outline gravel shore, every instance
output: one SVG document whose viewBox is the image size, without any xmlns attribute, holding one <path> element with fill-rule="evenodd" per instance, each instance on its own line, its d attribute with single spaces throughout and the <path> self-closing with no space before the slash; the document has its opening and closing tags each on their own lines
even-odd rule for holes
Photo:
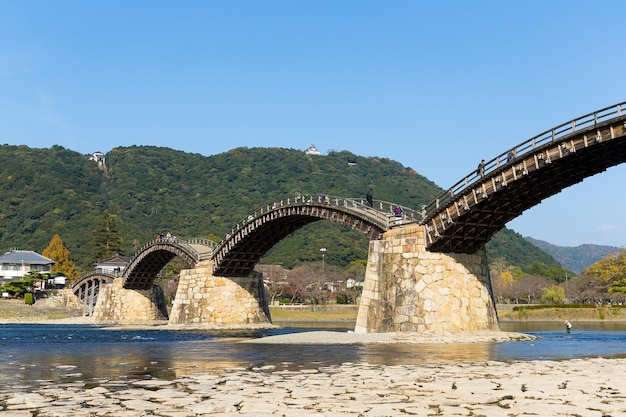
<svg viewBox="0 0 626 417">
<path fill-rule="evenodd" d="M 332 417 L 461 416 L 550 416 L 615 417 L 626 415 L 626 359 L 596 359 L 587 360 L 514 362 L 510 363 L 494 362 L 392 366 L 385 366 L 349 363 L 306 370 L 291 370 L 272 366 L 248 369 L 237 368 L 217 373 L 186 375 L 173 380 L 103 381 L 95 386 L 74 383 L 60 385 L 54 381 L 44 381 L 39 386 L 27 390 L 22 387 L 4 387 L 0 389 L 0 417 L 60 417 L 83 416 L 137 417 L 145 416 L 180 417 L 205 416 L 279 416 L 283 417 L 318 416 Z"/>
<path fill-rule="evenodd" d="M 272 336 L 244 341 L 243 343 L 270 344 L 346 344 L 369 343 L 416 343 L 431 344 L 499 342 L 511 341 L 534 340 L 534 336 L 520 333 L 497 331 L 468 331 L 450 332 L 446 331 L 436 332 L 401 332 L 379 333 L 362 333 L 327 331 L 312 331 Z"/>
</svg>

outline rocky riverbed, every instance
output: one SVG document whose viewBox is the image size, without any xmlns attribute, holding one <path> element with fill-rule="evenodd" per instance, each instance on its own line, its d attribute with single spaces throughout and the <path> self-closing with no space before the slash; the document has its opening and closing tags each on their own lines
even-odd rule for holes
<svg viewBox="0 0 626 417">
<path fill-rule="evenodd" d="M 598 359 L 584 360 L 515 362 L 511 363 L 487 362 L 409 366 L 384 366 L 350 363 L 300 371 L 269 367 L 246 369 L 238 368 L 212 374 L 193 374 L 170 380 L 151 379 L 136 381 L 104 381 L 88 386 L 80 383 L 60 384 L 56 381 L 42 381 L 37 387 L 1 387 L 0 392 L 0 417 L 137 416 L 187 417 L 196 416 L 297 416 L 354 417 L 376 416 L 582 416 L 605 417 L 626 415 L 626 359 Z"/>
</svg>

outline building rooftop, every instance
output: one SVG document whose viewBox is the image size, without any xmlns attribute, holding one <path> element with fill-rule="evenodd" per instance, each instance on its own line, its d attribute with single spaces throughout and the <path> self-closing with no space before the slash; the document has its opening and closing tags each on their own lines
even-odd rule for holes
<svg viewBox="0 0 626 417">
<path fill-rule="evenodd" d="M 33 251 L 18 250 L 14 250 L 4 254 L 0 256 L 0 264 L 6 264 L 10 263 L 13 264 L 18 264 L 22 263 L 30 265 L 40 264 L 43 265 L 54 264 L 55 262 L 50 259 L 43 256 Z"/>
</svg>

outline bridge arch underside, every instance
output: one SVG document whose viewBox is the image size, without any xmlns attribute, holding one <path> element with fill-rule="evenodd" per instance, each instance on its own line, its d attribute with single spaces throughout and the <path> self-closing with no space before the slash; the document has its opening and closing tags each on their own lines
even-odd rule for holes
<svg viewBox="0 0 626 417">
<path fill-rule="evenodd" d="M 193 255 L 174 245 L 164 244 L 158 244 L 150 247 L 136 256 L 131 263 L 126 269 L 124 273 L 122 286 L 126 289 L 145 290 L 152 288 L 153 284 L 159 273 L 169 262 L 177 256 L 181 258 L 186 269 L 190 269 L 194 268 L 196 264 L 196 260 Z"/>
<path fill-rule="evenodd" d="M 255 219 L 232 235 L 220 246 L 213 258 L 214 264 L 213 275 L 228 277 L 245 277 L 252 273 L 256 264 L 271 248 L 284 238 L 304 226 L 313 222 L 325 219 L 345 225 L 366 235 L 371 240 L 376 240 L 381 238 L 384 232 L 382 227 L 357 214 L 324 205 L 314 205 L 307 205 L 279 208 Z"/>
<path fill-rule="evenodd" d="M 424 222 L 427 239 L 427 250 L 439 252 L 474 253 L 488 242 L 492 236 L 504 227 L 507 223 L 543 200 L 584 179 L 602 172 L 611 167 L 626 162 L 625 117 L 617 122 L 576 133 L 556 142 L 545 145 L 494 171 L 477 183 L 467 189 L 433 217 Z"/>
<path fill-rule="evenodd" d="M 77 298 L 79 308 L 83 308 L 83 314 L 87 316 L 91 316 L 95 307 L 101 286 L 104 284 L 109 284 L 114 281 L 114 276 L 106 273 L 93 273 L 84 276 L 72 286 L 72 292 Z"/>
</svg>

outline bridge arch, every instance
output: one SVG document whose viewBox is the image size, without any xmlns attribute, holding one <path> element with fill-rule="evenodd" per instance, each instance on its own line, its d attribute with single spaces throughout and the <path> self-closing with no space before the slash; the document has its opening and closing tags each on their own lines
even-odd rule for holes
<svg viewBox="0 0 626 417">
<path fill-rule="evenodd" d="M 474 171 L 442 194 L 425 208 L 426 212 L 422 223 L 425 229 L 427 250 L 439 252 L 473 253 L 484 245 L 511 220 L 542 201 L 566 188 L 616 165 L 626 162 L 626 101 L 577 118 L 542 133 L 510 149 L 487 162 L 483 173 Z"/>
<path fill-rule="evenodd" d="M 78 305 L 82 310 L 84 316 L 91 316 L 95 307 L 98 296 L 102 285 L 111 283 L 119 275 L 107 273 L 100 270 L 94 270 L 83 275 L 77 280 L 73 284 L 71 289 L 73 294 L 78 298 Z"/>
<path fill-rule="evenodd" d="M 123 288 L 129 289 L 144 290 L 151 288 L 155 279 L 160 271 L 173 259 L 177 256 L 182 260 L 185 268 L 190 269 L 194 268 L 197 263 L 210 258 L 216 243 L 208 239 L 199 239 L 183 240 L 175 238 L 166 238 L 164 239 L 157 239 L 149 242 L 136 252 L 131 261 L 124 271 L 123 276 Z"/>
<path fill-rule="evenodd" d="M 217 276 L 248 276 L 262 256 L 281 240 L 293 232 L 310 223 L 324 219 L 345 225 L 364 234 L 371 240 L 379 240 L 384 232 L 395 225 L 395 219 L 390 215 L 396 204 L 375 200 L 369 207 L 364 200 L 321 195 L 303 195 L 296 198 L 287 198 L 258 209 L 237 224 L 218 244 L 213 255 L 213 274 Z M 422 218 L 421 214 L 409 207 L 403 207 L 403 216 L 399 223 L 416 222 Z"/>
</svg>

